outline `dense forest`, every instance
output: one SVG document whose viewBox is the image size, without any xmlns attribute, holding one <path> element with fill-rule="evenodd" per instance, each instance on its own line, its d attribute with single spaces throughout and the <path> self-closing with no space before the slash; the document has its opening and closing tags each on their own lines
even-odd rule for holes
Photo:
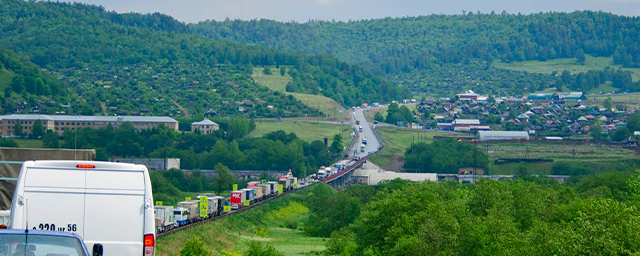
<svg viewBox="0 0 640 256">
<path fill-rule="evenodd" d="M 607 172 L 596 175 L 577 176 L 562 184 L 543 178 L 526 177 L 510 181 L 500 181 L 481 180 L 474 184 L 461 184 L 457 182 L 428 182 L 416 183 L 398 180 L 388 181 L 375 186 L 355 185 L 337 192 L 324 185 L 316 185 L 312 190 L 309 206 L 311 216 L 304 230 L 310 235 L 329 237 L 326 255 L 629 255 L 640 250 L 639 235 L 635 230 L 640 228 L 640 216 L 638 210 L 640 195 L 640 176 L 631 171 L 621 172 Z"/>
<path fill-rule="evenodd" d="M 361 65 L 374 73 L 386 76 L 394 81 L 405 83 L 417 91 L 429 92 L 434 89 L 441 93 L 446 93 L 448 89 L 474 89 L 485 93 L 505 91 L 515 93 L 507 89 L 521 86 L 521 72 L 500 70 L 490 67 L 493 61 L 509 62 L 531 60 L 546 60 L 558 58 L 575 58 L 579 61 L 584 60 L 585 55 L 613 57 L 614 63 L 629 67 L 637 67 L 640 63 L 640 48 L 636 42 L 640 35 L 640 18 L 622 16 L 601 12 L 584 11 L 569 13 L 542 13 L 527 15 L 500 13 L 485 14 L 470 12 L 460 15 L 434 15 L 413 17 L 376 19 L 344 22 L 312 21 L 304 23 L 257 20 L 246 21 L 234 20 L 200 22 L 189 26 L 191 32 L 217 39 L 228 39 L 239 42 L 257 44 L 277 49 L 297 51 L 316 54 L 331 54 L 344 61 Z M 551 85 L 554 81 L 542 74 L 524 81 Z M 463 72 L 471 66 L 471 71 Z M 499 90 L 506 85 L 507 90 Z M 461 88 L 455 83 L 462 83 Z"/>
<path fill-rule="evenodd" d="M 85 114 L 153 114 L 174 115 L 201 114 L 212 108 L 223 114 L 242 114 L 269 116 L 285 116 L 317 113 L 311 110 L 292 97 L 257 86 L 250 77 L 254 66 L 286 66 L 285 70 L 294 77 L 297 92 L 321 94 L 332 98 L 344 105 L 350 105 L 374 101 L 387 101 L 408 96 L 408 91 L 367 73 L 360 68 L 340 61 L 334 57 L 319 55 L 314 56 L 268 49 L 260 46 L 248 46 L 223 40 L 214 40 L 188 33 L 189 27 L 168 16 L 160 14 L 117 14 L 92 5 L 14 0 L 0 0 L 3 7 L 0 11 L 0 43 L 9 50 L 27 56 L 33 63 L 57 76 L 64 85 L 68 85 L 70 93 L 78 95 L 69 100 L 75 111 Z M 28 107 L 44 104 L 37 97 Z M 267 110 L 267 104 L 275 107 Z"/>
</svg>

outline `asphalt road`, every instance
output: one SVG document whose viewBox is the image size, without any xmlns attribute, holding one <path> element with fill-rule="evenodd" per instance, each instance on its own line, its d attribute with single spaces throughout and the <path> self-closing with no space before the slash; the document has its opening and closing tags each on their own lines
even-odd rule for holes
<svg viewBox="0 0 640 256">
<path fill-rule="evenodd" d="M 356 118 L 360 119 L 360 125 L 355 125 L 355 119 L 353 124 L 356 126 L 356 130 L 359 134 L 358 142 L 354 144 L 353 148 L 350 151 L 350 156 L 353 156 L 355 151 L 355 155 L 361 157 L 366 156 L 377 151 L 381 145 L 378 139 L 375 135 L 370 125 L 367 121 L 365 117 L 363 109 L 356 109 L 354 113 Z M 364 152 L 361 152 L 361 147 L 363 138 L 367 138 L 367 144 L 365 144 Z M 359 132 L 359 126 L 363 128 L 362 132 Z"/>
</svg>

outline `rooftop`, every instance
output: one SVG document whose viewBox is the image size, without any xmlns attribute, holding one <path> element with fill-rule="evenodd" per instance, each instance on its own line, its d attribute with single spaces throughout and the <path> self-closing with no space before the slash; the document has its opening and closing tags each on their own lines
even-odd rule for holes
<svg viewBox="0 0 640 256">
<path fill-rule="evenodd" d="M 62 121 L 88 121 L 111 122 L 123 122 L 127 121 L 132 122 L 154 122 L 175 123 L 179 123 L 174 119 L 169 117 L 163 116 L 80 116 L 58 115 L 35 115 L 15 114 L 10 115 L 0 116 L 0 120 L 39 120 Z"/>
<path fill-rule="evenodd" d="M 218 124 L 208 119 L 204 119 L 203 121 L 195 122 L 190 125 L 214 125 L 218 126 Z"/>
</svg>

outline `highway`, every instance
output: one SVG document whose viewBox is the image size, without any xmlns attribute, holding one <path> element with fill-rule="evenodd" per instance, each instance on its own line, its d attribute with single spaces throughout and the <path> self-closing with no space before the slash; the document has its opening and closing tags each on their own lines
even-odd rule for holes
<svg viewBox="0 0 640 256">
<path fill-rule="evenodd" d="M 358 140 L 350 150 L 349 155 L 353 156 L 356 151 L 355 156 L 362 157 L 367 156 L 374 153 L 379 149 L 381 145 L 372 128 L 365 118 L 364 111 L 363 109 L 357 109 L 352 113 L 355 113 L 355 118 L 357 118 L 360 120 L 360 125 L 356 125 L 356 132 L 359 132 Z M 364 152 L 361 152 L 360 148 L 362 143 L 363 138 L 367 139 Z M 363 131 L 361 132 L 358 131 L 358 126 L 363 126 Z M 353 120 L 355 125 L 355 119 L 354 120 Z"/>
</svg>

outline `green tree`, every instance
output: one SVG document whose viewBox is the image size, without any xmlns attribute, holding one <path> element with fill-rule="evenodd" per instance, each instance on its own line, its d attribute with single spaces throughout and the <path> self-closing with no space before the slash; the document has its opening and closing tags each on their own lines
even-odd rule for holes
<svg viewBox="0 0 640 256">
<path fill-rule="evenodd" d="M 183 248 L 180 251 L 180 255 L 183 256 L 210 256 L 213 254 L 205 248 L 204 245 L 203 240 L 198 237 L 193 236 L 186 241 Z"/>
<path fill-rule="evenodd" d="M 272 69 L 268 67 L 264 67 L 263 72 L 264 75 L 270 75 L 272 74 L 271 70 Z"/>
<path fill-rule="evenodd" d="M 284 76 L 286 73 L 286 68 L 284 67 L 280 67 L 279 71 L 281 76 Z"/>
<path fill-rule="evenodd" d="M 42 137 L 44 134 L 45 133 L 44 128 L 41 121 L 39 120 L 35 120 L 33 125 L 32 128 L 32 132 L 31 134 L 32 138 L 42 138 Z"/>
<path fill-rule="evenodd" d="M 636 113 L 631 115 L 630 115 L 628 119 L 627 126 L 630 131 L 640 131 L 640 113 Z"/>
<path fill-rule="evenodd" d="M 273 246 L 266 244 L 264 246 L 260 243 L 256 241 L 252 241 L 248 243 L 249 248 L 246 253 L 246 256 L 281 256 L 285 255 L 281 253 L 277 251 Z"/>
<path fill-rule="evenodd" d="M 18 93 L 20 93 L 25 91 L 25 87 L 24 82 L 25 84 L 24 77 L 21 75 L 16 75 L 12 78 L 10 86 L 12 90 Z"/>
<path fill-rule="evenodd" d="M 612 136 L 611 139 L 614 141 L 623 141 L 629 139 L 631 136 L 630 130 L 625 127 L 620 127 L 622 128 L 618 128 Z"/>
<path fill-rule="evenodd" d="M 608 98 L 604 100 L 603 104 L 604 108 L 610 109 L 614 107 L 614 104 L 611 98 Z"/>
<path fill-rule="evenodd" d="M 13 128 L 14 128 L 14 135 L 18 137 L 20 137 L 24 136 L 23 129 L 23 127 L 21 125 L 19 120 L 18 120 Z"/>
<path fill-rule="evenodd" d="M 600 140 L 602 137 L 602 130 L 603 130 L 599 123 L 597 123 L 597 122 L 590 126 L 589 132 L 593 139 L 596 140 Z"/>
<path fill-rule="evenodd" d="M 332 232 L 329 240 L 326 245 L 327 249 L 326 248 L 325 254 L 329 255 L 348 256 L 357 254 L 357 244 L 355 240 L 355 234 L 347 228 L 343 228 Z"/>
<path fill-rule="evenodd" d="M 335 134 L 332 142 L 330 147 L 330 151 L 335 155 L 337 155 L 341 153 L 343 149 L 342 139 L 342 135 L 340 134 Z"/>
<path fill-rule="evenodd" d="M 43 137 L 43 143 L 46 148 L 59 148 L 60 146 L 59 140 L 58 138 L 58 134 L 51 130 L 48 130 Z"/>
<path fill-rule="evenodd" d="M 374 120 L 380 122 L 384 122 L 384 118 L 382 114 L 381 115 L 380 111 L 379 111 L 375 113 L 374 116 Z"/>
<path fill-rule="evenodd" d="M 219 196 L 223 192 L 227 190 L 231 189 L 232 185 L 235 183 L 236 179 L 235 175 L 230 171 L 228 167 L 224 166 L 222 163 L 218 163 L 215 167 L 215 170 L 217 174 L 217 177 L 213 178 L 212 183 L 213 181 L 213 189 Z"/>
</svg>

